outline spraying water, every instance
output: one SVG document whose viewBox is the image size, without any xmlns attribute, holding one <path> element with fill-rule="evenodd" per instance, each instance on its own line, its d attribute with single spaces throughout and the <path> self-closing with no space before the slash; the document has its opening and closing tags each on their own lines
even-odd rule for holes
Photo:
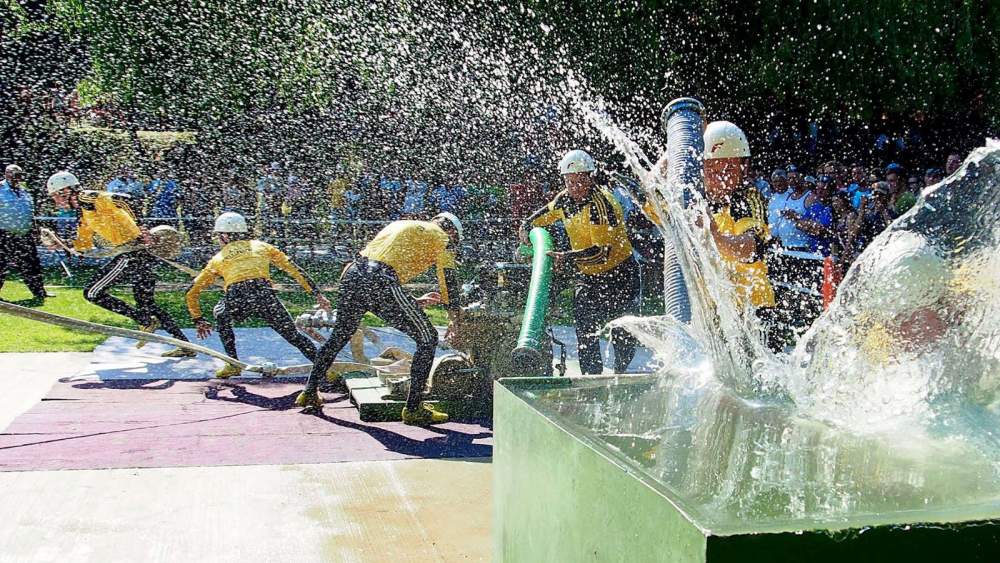
<svg viewBox="0 0 1000 563">
<path fill-rule="evenodd" d="M 692 220 L 703 201 L 686 208 L 668 191 L 659 202 L 675 219 L 664 230 L 677 243 L 692 297 L 692 324 L 668 317 L 619 319 L 657 354 L 663 369 L 655 378 L 606 383 L 592 382 L 536 394 L 525 392 L 526 398 L 573 430 L 592 437 L 677 500 L 681 508 L 719 533 L 843 526 L 889 522 L 917 511 L 934 521 L 990 518 L 1000 503 L 1000 444 L 994 432 L 999 422 L 1000 295 L 997 221 L 1000 209 L 1000 146 L 993 143 L 975 152 L 955 175 L 923 192 L 916 206 L 871 243 L 847 274 L 837 300 L 789 354 L 772 355 L 762 343 L 756 321 L 731 298 L 733 291 L 710 237 Z M 621 131 L 595 114 L 592 121 L 625 152 L 632 146 Z M 660 193 L 664 183 L 649 171 L 637 171 L 651 193 Z M 641 152 L 632 152 L 627 162 L 644 162 Z"/>
<path fill-rule="evenodd" d="M 739 303 L 713 240 L 696 219 L 705 213 L 706 203 L 697 190 L 668 184 L 634 142 L 602 113 L 587 112 L 588 121 L 615 145 L 656 203 L 665 239 L 676 248 L 691 294 L 692 321 L 689 326 L 670 318 L 619 320 L 655 351 L 668 373 L 680 358 L 701 357 L 693 363 L 711 371 L 710 375 L 749 400 L 778 395 L 791 398 L 803 414 L 868 431 L 891 419 L 928 420 L 946 401 L 994 402 L 1000 330 L 997 253 L 1000 235 L 995 225 L 1000 214 L 1000 193 L 994 188 L 1000 180 L 1000 145 L 993 143 L 973 153 L 959 172 L 923 193 L 917 205 L 870 244 L 852 267 L 842 284 L 838 299 L 788 355 L 771 353 L 764 344 L 759 323 L 746 305 Z M 680 362 L 682 372 L 692 362 Z"/>
</svg>

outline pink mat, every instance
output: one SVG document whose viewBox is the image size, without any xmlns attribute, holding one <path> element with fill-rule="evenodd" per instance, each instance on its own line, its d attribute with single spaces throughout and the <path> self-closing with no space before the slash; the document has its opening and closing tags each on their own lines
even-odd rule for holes
<svg viewBox="0 0 1000 563">
<path fill-rule="evenodd" d="M 292 403 L 302 384 L 274 383 L 223 384 L 203 381 L 108 381 L 71 379 L 56 384 L 45 399 L 13 422 L 0 436 L 0 471 L 315 463 L 419 458 L 486 457 L 492 455 L 492 430 L 479 424 L 451 423 L 428 429 L 407 426 L 400 423 L 361 423 L 358 413 L 343 394 L 324 394 L 327 403 L 322 416 L 303 415 Z"/>
</svg>

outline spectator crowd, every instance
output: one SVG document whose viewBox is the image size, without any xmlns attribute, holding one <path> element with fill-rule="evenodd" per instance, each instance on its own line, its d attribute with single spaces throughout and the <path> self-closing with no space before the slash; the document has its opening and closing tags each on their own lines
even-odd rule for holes
<svg viewBox="0 0 1000 563">
<path fill-rule="evenodd" d="M 963 155 L 952 151 L 941 169 L 934 167 L 909 170 L 895 161 L 883 167 L 871 168 L 860 162 L 847 163 L 829 161 L 812 170 L 804 170 L 792 164 L 776 168 L 768 174 L 758 169 L 751 174 L 755 187 L 768 202 L 768 223 L 773 244 L 769 258 L 769 275 L 778 295 L 778 307 L 786 312 L 792 325 L 804 327 L 818 314 L 824 277 L 824 263 L 841 275 L 876 236 L 893 221 L 913 207 L 921 190 L 940 181 L 960 167 Z M 803 299 L 804 294 L 818 299 Z"/>
</svg>

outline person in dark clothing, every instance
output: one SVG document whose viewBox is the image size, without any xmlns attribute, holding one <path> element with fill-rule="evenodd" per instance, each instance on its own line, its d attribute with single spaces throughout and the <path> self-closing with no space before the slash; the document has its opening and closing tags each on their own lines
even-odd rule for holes
<svg viewBox="0 0 1000 563">
<path fill-rule="evenodd" d="M 18 271 L 37 302 L 41 302 L 48 295 L 45 291 L 41 266 L 37 250 L 38 228 L 34 221 L 34 200 L 24 184 L 24 174 L 22 168 L 13 164 L 6 167 L 4 180 L 0 182 L 0 288 L 2 288 L 7 270 L 12 269 Z"/>
<path fill-rule="evenodd" d="M 855 215 L 854 221 L 850 226 L 848 232 L 849 239 L 853 241 L 854 246 L 853 251 L 855 255 L 859 254 L 883 231 L 897 218 L 890 207 L 891 187 L 885 182 L 877 182 L 874 186 L 870 197 L 862 199 L 861 206 Z"/>
<path fill-rule="evenodd" d="M 603 370 L 599 339 L 600 329 L 611 320 L 636 311 L 639 288 L 639 272 L 627 231 L 622 206 L 610 191 L 597 185 L 591 174 L 597 169 L 591 156 L 580 149 L 566 154 L 559 165 L 566 187 L 549 203 L 525 219 L 518 234 L 523 242 L 527 243 L 530 227 L 545 227 L 557 222 L 563 223 L 570 241 L 571 251 L 552 251 L 556 269 L 568 263 L 575 268 L 574 311 L 581 373 L 586 374 L 600 374 Z M 616 374 L 625 372 L 634 356 L 637 342 L 624 328 L 616 327 L 611 330 L 611 343 L 614 349 Z"/>
</svg>

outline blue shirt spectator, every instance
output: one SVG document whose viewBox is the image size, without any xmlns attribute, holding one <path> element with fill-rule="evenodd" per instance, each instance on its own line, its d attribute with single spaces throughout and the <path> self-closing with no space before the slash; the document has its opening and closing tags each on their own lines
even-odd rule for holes
<svg viewBox="0 0 1000 563">
<path fill-rule="evenodd" d="M 623 210 L 623 216 L 627 221 L 636 209 L 636 205 L 630 193 L 624 188 L 619 185 L 615 185 L 611 190 L 612 194 L 617 199 Z"/>
<path fill-rule="evenodd" d="M 146 192 L 151 202 L 151 208 L 149 212 L 149 216 L 155 218 L 175 218 L 177 215 L 177 211 L 180 198 L 180 189 L 178 183 L 172 179 L 154 179 L 146 186 Z"/>
<path fill-rule="evenodd" d="M 9 181 L 5 179 L 0 184 L 0 230 L 18 234 L 25 234 L 31 231 L 33 226 L 34 202 L 30 193 L 22 185 L 18 188 L 13 187 Z"/>
<path fill-rule="evenodd" d="M 808 192 L 791 189 L 783 193 L 774 194 L 768 204 L 768 225 L 772 236 L 780 240 L 783 247 L 787 249 L 805 249 L 809 247 L 811 242 L 810 237 L 805 233 L 798 229 L 794 221 L 786 217 L 786 211 L 792 211 L 800 217 L 804 216 L 806 211 L 805 202 L 808 196 Z"/>
<path fill-rule="evenodd" d="M 360 204 L 363 196 L 361 191 L 353 186 L 344 191 L 344 211 L 346 216 L 345 218 L 353 220 L 359 218 Z"/>
<path fill-rule="evenodd" d="M 802 216 L 803 220 L 817 223 L 825 227 L 830 227 L 833 221 L 833 212 L 831 207 L 823 203 L 816 202 L 809 207 Z M 817 237 L 806 234 L 809 241 L 809 249 L 814 252 L 819 252 L 825 256 L 829 255 L 831 242 L 828 238 L 822 237 Z"/>
<path fill-rule="evenodd" d="M 403 215 L 418 215 L 424 212 L 426 203 L 425 200 L 428 189 L 427 183 L 416 180 L 407 180 L 405 184 L 406 192 L 402 210 Z"/>
<path fill-rule="evenodd" d="M 856 209 L 860 209 L 862 198 L 869 198 L 872 193 L 870 190 L 858 189 L 853 195 L 851 200 L 852 206 Z"/>
<path fill-rule="evenodd" d="M 126 171 L 121 175 L 108 182 L 105 187 L 107 192 L 127 195 L 139 201 L 144 196 L 144 185 L 130 172 Z"/>
<path fill-rule="evenodd" d="M 402 190 L 404 186 L 402 181 L 395 179 L 391 179 L 387 177 L 382 177 L 379 182 L 379 186 L 382 190 L 390 192 L 398 192 Z"/>
<path fill-rule="evenodd" d="M 753 182 L 755 187 L 765 200 L 766 201 L 770 199 L 772 194 L 771 185 L 763 176 L 759 176 Z"/>
<path fill-rule="evenodd" d="M 392 220 L 399 219 L 405 195 L 403 182 L 399 180 L 383 176 L 380 180 L 378 185 L 381 192 L 383 202 L 382 207 L 383 217 Z"/>
<path fill-rule="evenodd" d="M 432 198 L 438 210 L 442 212 L 449 212 L 458 214 L 463 200 L 465 196 L 465 188 L 459 185 L 449 186 L 445 184 L 438 184 L 432 191 Z"/>
</svg>

